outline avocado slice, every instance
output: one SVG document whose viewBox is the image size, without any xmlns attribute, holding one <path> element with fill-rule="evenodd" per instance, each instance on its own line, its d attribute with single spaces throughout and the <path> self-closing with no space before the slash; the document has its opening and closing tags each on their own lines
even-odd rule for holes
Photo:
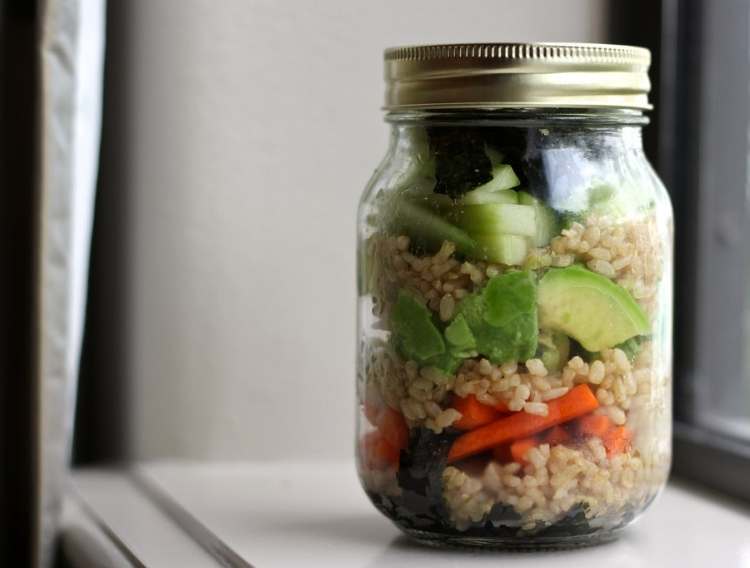
<svg viewBox="0 0 750 568">
<path fill-rule="evenodd" d="M 399 293 L 392 314 L 392 329 L 397 347 L 404 356 L 417 362 L 421 362 L 445 352 L 446 348 L 442 335 L 433 322 L 431 314 L 427 307 L 420 302 L 408 292 L 402 289 Z"/>
<path fill-rule="evenodd" d="M 539 335 L 538 343 L 539 347 L 539 355 L 547 370 L 553 373 L 560 371 L 569 359 L 570 353 L 570 339 L 563 333 L 556 331 L 541 331 Z"/>
<path fill-rule="evenodd" d="M 586 350 L 594 352 L 613 347 L 635 336 L 649 333 L 649 321 L 642 309 L 625 289 L 603 276 L 579 266 L 575 265 L 567 268 L 549 270 L 539 282 L 538 291 L 538 302 L 540 327 L 560 331 L 578 341 Z"/>
</svg>

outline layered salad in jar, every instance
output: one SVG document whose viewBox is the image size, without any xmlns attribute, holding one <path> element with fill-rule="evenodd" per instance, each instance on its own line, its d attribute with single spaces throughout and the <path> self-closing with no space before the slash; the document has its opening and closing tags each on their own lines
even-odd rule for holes
<svg viewBox="0 0 750 568">
<path fill-rule="evenodd" d="M 635 156 L 620 131 L 589 132 L 510 127 L 402 126 L 394 143 L 403 158 L 379 173 L 361 208 L 360 260 L 360 333 L 357 391 L 359 407 L 358 471 L 372 503 L 401 528 L 415 535 L 439 535 L 541 542 L 567 536 L 613 535 L 649 504 L 666 479 L 670 456 L 670 317 L 671 223 L 660 187 L 642 156 Z"/>
</svg>

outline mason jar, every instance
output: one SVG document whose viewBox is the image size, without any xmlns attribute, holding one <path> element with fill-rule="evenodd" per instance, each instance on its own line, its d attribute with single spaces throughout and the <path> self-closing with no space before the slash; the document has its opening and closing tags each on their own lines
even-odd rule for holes
<svg viewBox="0 0 750 568">
<path fill-rule="evenodd" d="M 389 149 L 361 198 L 358 219 L 358 266 L 357 467 L 363 487 L 376 508 L 409 535 L 425 543 L 520 549 L 587 545 L 612 539 L 651 503 L 665 483 L 670 465 L 673 217 L 669 197 L 643 152 L 640 132 L 647 121 L 650 53 L 643 48 L 588 44 L 485 44 L 394 48 L 385 51 L 386 119 L 391 129 Z"/>
</svg>

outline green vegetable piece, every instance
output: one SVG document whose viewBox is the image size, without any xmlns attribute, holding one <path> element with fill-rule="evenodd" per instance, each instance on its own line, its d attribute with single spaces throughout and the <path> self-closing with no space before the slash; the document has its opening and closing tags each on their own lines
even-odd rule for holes
<svg viewBox="0 0 750 568">
<path fill-rule="evenodd" d="M 520 185 L 520 181 L 513 170 L 512 166 L 508 164 L 500 164 L 493 167 L 491 174 L 493 179 L 475 188 L 473 191 L 486 192 L 495 192 L 503 190 L 511 189 Z"/>
<path fill-rule="evenodd" d="M 462 204 L 473 205 L 491 203 L 518 204 L 518 192 L 510 189 L 493 192 L 468 192 L 462 200 Z"/>
<path fill-rule="evenodd" d="M 631 338 L 620 344 L 615 346 L 623 351 L 630 361 L 632 363 L 640 351 L 642 339 L 639 335 Z"/>
<path fill-rule="evenodd" d="M 400 290 L 392 314 L 392 328 L 396 345 L 404 357 L 421 363 L 431 358 L 442 354 L 447 350 L 442 335 L 433 322 L 431 314 L 428 308 L 422 304 L 408 292 Z"/>
<path fill-rule="evenodd" d="M 455 374 L 461 363 L 463 358 L 475 356 L 475 352 L 469 352 L 465 355 L 448 351 L 444 353 L 433 357 L 421 363 L 420 367 L 431 367 L 441 371 L 444 375 L 449 376 Z"/>
<path fill-rule="evenodd" d="M 544 332 L 539 335 L 539 342 L 540 358 L 549 372 L 559 372 L 569 359 L 571 344 L 570 340 L 565 334 L 554 331 Z"/>
<path fill-rule="evenodd" d="M 518 193 L 520 204 L 534 207 L 535 214 L 535 233 L 532 237 L 532 242 L 534 246 L 539 247 L 545 246 L 549 243 L 553 236 L 559 233 L 559 224 L 554 211 L 535 197 L 524 191 Z"/>
<path fill-rule="evenodd" d="M 528 238 L 516 235 L 498 234 L 478 234 L 473 236 L 478 245 L 483 258 L 487 260 L 512 266 L 517 266 L 523 263 L 528 253 L 529 245 Z"/>
<path fill-rule="evenodd" d="M 536 351 L 538 331 L 536 299 L 536 287 L 530 272 L 514 272 L 493 277 L 485 288 L 464 298 L 457 308 L 457 313 L 464 317 L 476 341 L 476 351 L 489 359 L 496 364 L 527 359 L 533 357 Z"/>
<path fill-rule="evenodd" d="M 434 212 L 405 199 L 400 199 L 394 204 L 393 219 L 393 231 L 398 232 L 404 232 L 410 236 L 418 246 L 422 246 L 426 249 L 438 249 L 445 240 L 453 242 L 458 251 L 466 255 L 473 255 L 477 250 L 477 244 L 466 232 L 452 224 Z"/>
<path fill-rule="evenodd" d="M 533 237 L 537 234 L 536 215 L 534 206 L 504 203 L 464 204 L 457 212 L 458 224 L 470 234 L 509 234 L 529 237 Z"/>
<path fill-rule="evenodd" d="M 486 322 L 496 327 L 508 326 L 521 314 L 535 313 L 536 309 L 536 291 L 534 278 L 530 272 L 524 271 L 516 271 L 492 278 L 488 283 L 484 291 L 487 307 L 484 316 Z"/>
<path fill-rule="evenodd" d="M 451 213 L 455 208 L 453 200 L 447 195 L 432 193 L 427 193 L 429 194 L 414 197 L 409 200 L 416 205 L 434 212 L 441 216 L 445 216 Z"/>
<path fill-rule="evenodd" d="M 460 313 L 446 328 L 444 332 L 445 338 L 451 351 L 457 354 L 467 353 L 476 349 L 476 341 L 464 316 Z"/>
<path fill-rule="evenodd" d="M 539 282 L 538 293 L 539 318 L 541 327 L 563 332 L 576 340 L 588 351 L 594 352 L 617 345 L 634 336 L 649 332 L 649 321 L 642 309 L 626 290 L 605 277 L 579 266 L 574 265 L 563 269 L 550 269 Z"/>
<path fill-rule="evenodd" d="M 501 192 L 509 190 L 520 185 L 520 181 L 509 164 L 499 164 L 492 167 L 492 179 L 468 192 L 464 196 L 465 203 L 478 203 L 491 202 L 493 194 L 498 194 Z M 513 203 L 517 203 L 517 196 L 516 199 Z M 509 194 L 504 198 L 512 196 Z"/>
</svg>

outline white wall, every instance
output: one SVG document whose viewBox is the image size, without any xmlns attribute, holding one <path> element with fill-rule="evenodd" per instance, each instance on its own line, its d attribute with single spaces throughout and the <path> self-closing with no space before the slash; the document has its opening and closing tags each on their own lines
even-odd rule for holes
<svg viewBox="0 0 750 568">
<path fill-rule="evenodd" d="M 112 93 L 107 112 L 123 113 L 104 139 L 121 143 L 105 145 L 103 163 L 119 172 L 117 210 L 101 214 L 127 220 L 99 230 L 98 238 L 120 241 L 119 253 L 108 261 L 122 278 L 120 293 L 108 298 L 124 317 L 108 324 L 119 327 L 125 363 L 128 452 L 137 459 L 170 456 L 219 459 L 349 455 L 352 450 L 354 363 L 354 219 L 358 195 L 385 149 L 386 128 L 381 119 L 382 79 L 381 53 L 384 46 L 422 42 L 539 40 L 602 41 L 606 38 L 604 3 L 598 0 L 448 1 L 423 0 L 403 2 L 236 0 L 135 0 L 125 18 L 110 19 L 111 55 L 117 55 L 118 93 Z M 108 369 L 97 369 L 104 381 Z"/>
</svg>

